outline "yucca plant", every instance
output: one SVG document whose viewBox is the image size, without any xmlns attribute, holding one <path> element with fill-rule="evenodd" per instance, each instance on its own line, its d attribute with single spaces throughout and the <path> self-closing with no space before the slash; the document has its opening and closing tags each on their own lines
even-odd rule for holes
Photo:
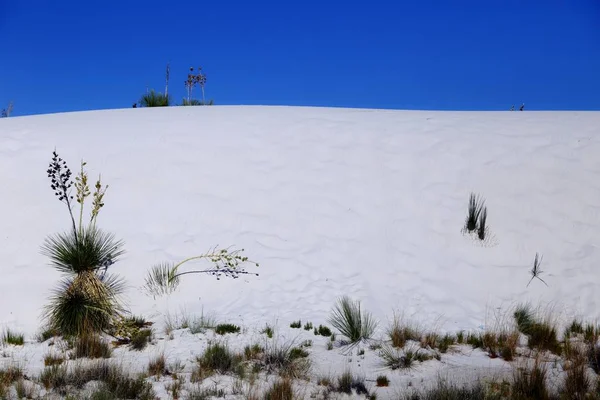
<svg viewBox="0 0 600 400">
<path fill-rule="evenodd" d="M 465 223 L 464 231 L 471 232 L 477 230 L 479 221 L 480 215 L 484 207 L 484 200 L 480 197 L 471 192 L 469 199 L 468 212 Z"/>
<path fill-rule="evenodd" d="M 65 275 L 58 286 L 45 309 L 45 315 L 51 328 L 66 336 L 84 336 L 107 330 L 112 320 L 123 310 L 118 298 L 123 289 L 123 281 L 117 277 L 107 273 L 108 268 L 124 253 L 123 242 L 115 239 L 113 235 L 102 231 L 96 225 L 98 213 L 104 205 L 103 199 L 107 186 L 102 187 L 101 178 L 97 181 L 93 195 L 91 216 L 85 224 L 83 218 L 84 201 L 90 194 L 87 174 L 84 169 L 86 163 L 82 161 L 80 174 L 76 177 L 76 199 L 72 196 L 70 190 L 73 185 L 71 178 L 71 171 L 55 150 L 47 173 L 52 182 L 51 187 L 60 201 L 66 204 L 71 220 L 71 231 L 48 236 L 42 246 L 42 253 L 50 258 L 52 266 Z M 81 206 L 77 225 L 73 212 L 73 199 Z"/>
<path fill-rule="evenodd" d="M 377 326 L 377 323 L 371 314 L 367 312 L 363 312 L 359 301 L 354 302 L 347 296 L 343 296 L 338 302 L 333 309 L 330 317 L 329 322 L 333 327 L 337 329 L 353 343 L 371 338 Z"/>
<path fill-rule="evenodd" d="M 140 100 L 140 105 L 144 107 L 165 107 L 170 105 L 171 103 L 169 95 L 158 92 L 152 90 L 142 96 Z"/>
</svg>

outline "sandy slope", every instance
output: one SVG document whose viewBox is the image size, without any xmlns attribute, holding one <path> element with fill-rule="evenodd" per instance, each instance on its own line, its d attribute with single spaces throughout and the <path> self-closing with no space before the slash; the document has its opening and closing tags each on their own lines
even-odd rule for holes
<svg viewBox="0 0 600 400">
<path fill-rule="evenodd" d="M 123 275 L 131 286 L 128 294 L 132 311 L 158 317 L 166 307 L 197 312 L 203 307 L 230 321 L 251 326 L 278 321 L 284 325 L 298 318 L 324 323 L 335 298 L 346 293 L 360 300 L 385 323 L 395 308 L 423 322 L 452 330 L 477 328 L 484 325 L 495 308 L 523 300 L 556 301 L 559 312 L 600 318 L 600 299 L 596 294 L 600 275 L 600 112 L 424 112 L 274 107 L 175 107 L 166 109 L 136 109 L 58 114 L 0 120 L 0 221 L 2 240 L 0 247 L 0 323 L 32 334 L 38 329 L 41 307 L 59 276 L 38 251 L 45 235 L 69 228 L 67 209 L 52 195 L 45 172 L 54 147 L 75 171 L 81 158 L 86 158 L 92 177 L 100 173 L 109 187 L 99 223 L 126 241 L 127 254 L 112 270 Z M 177 260 L 204 252 L 214 245 L 244 247 L 248 256 L 260 263 L 260 276 L 218 281 L 209 276 L 188 276 L 178 293 L 167 300 L 154 300 L 138 292 L 147 269 L 156 261 Z M 487 200 L 492 240 L 484 246 L 460 234 L 470 191 L 481 193 Z M 526 288 L 535 252 L 543 253 L 546 286 L 537 280 Z"/>
</svg>

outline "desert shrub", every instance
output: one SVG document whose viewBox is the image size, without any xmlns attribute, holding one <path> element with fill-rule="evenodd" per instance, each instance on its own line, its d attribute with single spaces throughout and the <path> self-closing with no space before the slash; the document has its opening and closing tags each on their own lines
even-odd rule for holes
<svg viewBox="0 0 600 400">
<path fill-rule="evenodd" d="M 586 324 L 583 334 L 584 334 L 584 340 L 588 343 L 595 346 L 598 342 L 598 338 L 600 335 L 600 327 L 592 325 L 593 324 Z"/>
<path fill-rule="evenodd" d="M 304 330 L 308 331 L 313 329 L 313 324 L 311 322 L 307 322 L 304 326 Z"/>
<path fill-rule="evenodd" d="M 317 334 L 322 336 L 329 337 L 332 335 L 332 331 L 327 326 L 319 325 L 319 327 L 315 329 Z"/>
<path fill-rule="evenodd" d="M 142 107 L 162 107 L 169 106 L 171 103 L 170 96 L 166 95 L 162 93 L 152 90 L 141 97 L 139 102 Z"/>
<path fill-rule="evenodd" d="M 294 347 L 290 349 L 289 356 L 292 360 L 300 358 L 305 358 L 309 356 L 309 353 L 303 349 L 299 347 Z"/>
<path fill-rule="evenodd" d="M 291 379 L 282 379 L 273 383 L 269 388 L 264 395 L 264 400 L 291 400 L 294 398 L 294 394 Z"/>
<path fill-rule="evenodd" d="M 215 333 L 220 334 L 218 335 L 223 335 L 227 333 L 239 333 L 240 331 L 240 327 L 233 324 L 226 323 L 228 324 L 220 324 L 215 327 Z"/>
<path fill-rule="evenodd" d="M 437 385 L 430 389 L 405 395 L 400 399 L 407 400 L 493 400 L 497 399 L 500 400 L 501 397 L 494 397 L 487 393 L 484 386 L 479 382 L 478 382 L 471 386 L 463 386 L 461 387 L 438 378 Z"/>
<path fill-rule="evenodd" d="M 445 334 L 444 336 L 440 338 L 436 346 L 441 353 L 446 353 L 450 346 L 454 344 L 456 340 L 456 339 L 453 335 L 449 334 Z"/>
<path fill-rule="evenodd" d="M 564 381 L 559 390 L 562 396 L 569 399 L 584 399 L 591 388 L 591 382 L 590 378 L 587 374 L 588 360 L 584 349 L 568 343 L 565 348 L 565 357 L 567 360 L 565 363 L 565 368 L 566 372 Z"/>
<path fill-rule="evenodd" d="M 249 360 L 258 359 L 260 355 L 264 353 L 265 349 L 263 347 L 258 344 L 255 344 L 251 346 L 250 345 L 246 345 L 244 349 L 244 355 L 247 360 Z"/>
<path fill-rule="evenodd" d="M 389 379 L 384 375 L 379 375 L 376 379 L 376 385 L 379 387 L 385 387 L 389 386 Z"/>
<path fill-rule="evenodd" d="M 408 324 L 402 322 L 401 319 L 394 315 L 394 320 L 390 326 L 387 330 L 387 335 L 391 341 L 392 346 L 400 348 L 404 347 L 408 340 L 419 341 L 421 340 L 421 334 L 418 329 Z"/>
<path fill-rule="evenodd" d="M 104 341 L 96 335 L 86 335 L 76 339 L 73 356 L 76 358 L 82 358 L 84 357 L 93 359 L 96 358 L 110 358 L 112 350 L 109 344 Z"/>
<path fill-rule="evenodd" d="M 406 349 L 400 350 L 396 348 L 388 346 L 383 346 L 380 350 L 379 354 L 383 361 L 384 366 L 393 370 L 400 369 L 411 369 L 416 361 L 425 361 L 433 358 L 420 350 L 422 349 L 416 348 Z"/>
<path fill-rule="evenodd" d="M 519 338 L 519 334 L 517 331 L 511 332 L 506 331 L 502 332 L 487 331 L 481 335 L 481 347 L 488 352 L 488 355 L 492 358 L 502 357 L 505 361 L 512 361 L 516 352 Z"/>
<path fill-rule="evenodd" d="M 210 387 L 204 387 L 197 385 L 193 386 L 192 388 L 188 389 L 188 393 L 185 400 L 208 400 L 214 398 L 221 398 L 225 397 L 226 393 L 224 389 L 218 387 L 216 383 Z"/>
<path fill-rule="evenodd" d="M 366 387 L 364 378 L 354 375 L 349 371 L 347 371 L 340 375 L 337 380 L 337 384 L 334 389 L 337 392 L 348 394 L 350 395 L 354 391 L 359 395 L 367 395 L 370 393 Z"/>
<path fill-rule="evenodd" d="M 35 385 L 31 382 L 26 381 L 22 378 L 17 381 L 15 385 L 15 389 L 17 396 L 17 398 L 22 399 L 32 399 L 36 397 L 35 389 Z"/>
<path fill-rule="evenodd" d="M 55 355 L 49 354 L 44 357 L 44 366 L 48 366 L 59 365 L 63 363 L 65 359 L 61 356 L 59 355 Z"/>
<path fill-rule="evenodd" d="M 268 338 L 272 338 L 274 332 L 272 327 L 268 325 L 266 325 L 264 329 L 261 332 L 261 333 L 266 334 Z"/>
<path fill-rule="evenodd" d="M 306 375 L 310 368 L 310 363 L 307 352 L 299 347 L 295 347 L 292 343 L 283 343 L 285 344 L 271 343 L 265 350 L 259 363 L 260 367 L 270 373 L 276 372 L 285 377 L 298 378 Z"/>
<path fill-rule="evenodd" d="M 574 319 L 569 326 L 566 327 L 564 335 L 565 338 L 569 338 L 572 334 L 579 334 L 583 335 L 584 333 L 584 328 L 582 322 L 576 319 Z"/>
<path fill-rule="evenodd" d="M 485 203 L 483 199 L 477 195 L 471 192 L 469 199 L 468 212 L 465 223 L 464 229 L 468 232 L 473 232 L 478 228 L 479 218 Z"/>
<path fill-rule="evenodd" d="M 6 345 L 17 345 L 21 346 L 24 345 L 24 335 L 20 333 L 15 332 L 9 329 L 6 329 L 3 334 L 2 337 L 2 342 Z"/>
<path fill-rule="evenodd" d="M 151 342 L 152 338 L 152 330 L 148 329 L 141 329 L 134 333 L 131 338 L 130 347 L 135 350 L 141 351 Z"/>
<path fill-rule="evenodd" d="M 175 400 L 179 399 L 181 390 L 183 388 L 183 384 L 180 379 L 175 379 L 170 383 L 165 385 L 165 389 L 170 395 L 173 400 Z"/>
<path fill-rule="evenodd" d="M 297 320 L 299 321 L 292 322 L 290 325 L 291 328 L 297 329 L 302 327 L 302 325 L 301 320 Z"/>
<path fill-rule="evenodd" d="M 547 371 L 543 365 L 542 366 L 537 358 L 534 364 L 532 367 L 524 367 L 516 368 L 513 374 L 512 398 L 522 400 L 544 400 L 550 398 L 548 390 L 545 382 L 547 373 Z"/>
<path fill-rule="evenodd" d="M 154 376 L 160 376 L 164 374 L 166 370 L 166 362 L 164 354 L 161 354 L 156 357 L 155 358 L 150 360 L 148 366 L 148 371 L 149 375 Z"/>
<path fill-rule="evenodd" d="M 463 344 L 465 342 L 465 338 L 464 331 L 459 331 L 461 332 L 457 332 L 456 336 L 456 340 L 458 344 Z"/>
<path fill-rule="evenodd" d="M 363 312 L 361 309 L 360 301 L 353 302 L 348 296 L 342 296 L 333 309 L 329 321 L 332 326 L 337 329 L 353 343 L 371 338 L 377 326 L 377 323 L 371 314 L 367 312 Z"/>
<path fill-rule="evenodd" d="M 15 382 L 23 378 L 24 374 L 21 368 L 14 366 L 10 366 L 6 368 L 0 368 L 0 394 L 2 394 L 6 388 Z"/>
<path fill-rule="evenodd" d="M 239 358 L 234 355 L 226 345 L 216 343 L 208 346 L 202 356 L 198 359 L 199 365 L 202 368 L 211 371 L 216 371 L 220 373 L 226 373 L 232 371 L 240 361 Z"/>
<path fill-rule="evenodd" d="M 600 374 L 600 348 L 596 345 L 588 345 L 587 357 L 589 366 L 593 369 L 596 374 Z"/>
<path fill-rule="evenodd" d="M 70 170 L 65 162 L 54 151 L 53 156 L 47 171 L 55 196 L 67 206 L 73 228 L 66 233 L 61 233 L 47 237 L 42 247 L 42 253 L 50 258 L 52 266 L 60 272 L 66 274 L 58 286 L 45 309 L 45 316 L 49 323 L 49 327 L 64 335 L 77 337 L 106 331 L 110 329 L 111 323 L 123 310 L 118 298 L 124 287 L 121 279 L 107 273 L 107 269 L 123 254 L 123 243 L 114 239 L 114 235 L 103 232 L 96 225 L 99 210 L 104 206 L 103 199 L 106 189 L 102 187 L 100 178 L 96 183 L 93 195 L 91 216 L 84 226 L 83 215 L 85 199 L 91 194 L 88 184 L 88 177 L 84 167 L 86 163 L 82 162 L 81 171 L 75 179 L 76 199 L 80 206 L 78 227 L 75 221 L 73 198 L 70 191 L 73 184 Z"/>
<path fill-rule="evenodd" d="M 41 373 L 40 380 L 47 390 L 51 389 L 55 389 L 64 394 L 70 391 L 69 387 L 81 389 L 89 382 L 93 381 L 97 381 L 101 382 L 101 389 L 111 394 L 116 398 L 136 399 L 149 400 L 154 399 L 155 394 L 150 383 L 146 382 L 143 376 L 131 377 L 128 373 L 118 366 L 112 365 L 105 361 L 95 362 L 96 363 L 78 365 L 70 369 L 63 365 L 47 367 Z"/>
<path fill-rule="evenodd" d="M 534 313 L 528 305 L 519 305 L 514 312 L 514 317 L 519 331 L 528 337 L 528 346 L 533 349 L 546 350 L 556 353 L 560 352 L 560 344 L 557 338 L 557 328 L 549 321 L 538 321 Z"/>
</svg>

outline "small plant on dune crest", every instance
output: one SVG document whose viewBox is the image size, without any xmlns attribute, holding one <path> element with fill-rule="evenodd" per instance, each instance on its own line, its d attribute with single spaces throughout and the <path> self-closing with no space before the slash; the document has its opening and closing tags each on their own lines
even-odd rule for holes
<svg viewBox="0 0 600 400">
<path fill-rule="evenodd" d="M 353 301 L 347 296 L 343 296 L 338 302 L 333 309 L 328 322 L 341 333 L 349 339 L 351 343 L 356 343 L 362 340 L 367 340 L 371 338 L 375 331 L 377 324 L 371 313 L 361 310 L 360 301 Z"/>
<path fill-rule="evenodd" d="M 52 266 L 66 275 L 45 308 L 45 316 L 49 323 L 49 328 L 68 336 L 80 336 L 99 333 L 108 330 L 112 321 L 124 310 L 118 298 L 124 288 L 122 280 L 106 272 L 110 268 L 124 252 L 122 241 L 115 240 L 113 235 L 104 232 L 97 228 L 97 218 L 100 210 L 104 205 L 104 195 L 108 186 L 102 187 L 100 177 L 96 183 L 94 194 L 90 192 L 87 173 L 84 169 L 86 163 L 82 161 L 80 174 L 75 178 L 76 197 L 71 195 L 72 174 L 65 161 L 54 151 L 47 173 L 51 181 L 51 187 L 56 197 L 67 206 L 72 226 L 70 231 L 47 237 L 42 248 L 42 253 L 50 258 Z M 92 194 L 92 207 L 90 219 L 84 224 L 83 214 L 85 199 Z M 77 226 L 73 212 L 74 200 L 80 205 L 79 226 Z"/>
<path fill-rule="evenodd" d="M 547 283 L 539 276 L 544 272 L 541 270 L 541 264 L 543 256 L 539 256 L 537 252 L 534 260 L 533 266 L 530 272 L 532 277 L 531 278 L 527 285 L 527 287 L 529 286 L 532 281 L 536 278 L 542 282 L 548 287 Z"/>
<path fill-rule="evenodd" d="M 189 274 L 207 274 L 215 276 L 218 281 L 223 276 L 230 278 L 237 279 L 241 275 L 253 275 L 258 276 L 258 274 L 249 272 L 239 266 L 246 263 L 254 264 L 258 268 L 259 264 L 251 261 L 245 256 L 240 255 L 245 249 L 235 250 L 231 251 L 227 249 L 218 250 L 215 248 L 202 255 L 191 257 L 177 263 L 161 263 L 152 267 L 145 279 L 144 290 L 150 295 L 155 297 L 169 294 L 174 292 L 180 283 L 180 277 Z M 212 268 L 179 272 L 179 268 L 183 265 L 194 260 L 207 260 L 214 264 Z"/>
<path fill-rule="evenodd" d="M 227 323 L 223 324 L 220 324 L 215 327 L 215 333 L 220 334 L 218 335 L 223 335 L 227 333 L 239 333 L 241 328 L 238 326 L 233 324 Z"/>
<path fill-rule="evenodd" d="M 466 219 L 464 229 L 467 232 L 471 232 L 475 231 L 478 227 L 479 218 L 481 213 L 484 206 L 485 201 L 479 196 L 472 193 L 470 195 L 469 201 L 467 218 Z"/>
<path fill-rule="evenodd" d="M 6 345 L 16 345 L 20 346 L 24 345 L 24 335 L 20 333 L 15 332 L 9 329 L 6 329 L 3 334 L 2 337 L 2 342 Z"/>
<path fill-rule="evenodd" d="M 292 322 L 290 325 L 291 328 L 297 329 L 301 327 L 302 327 L 302 325 L 301 320 L 297 320 L 299 321 Z"/>
<path fill-rule="evenodd" d="M 165 107 L 171 105 L 171 100 L 169 95 L 157 92 L 153 89 L 143 95 L 142 96 L 139 102 L 142 107 Z"/>
<path fill-rule="evenodd" d="M 292 400 L 294 397 L 294 393 L 292 385 L 292 381 L 290 379 L 284 378 L 273 383 L 269 388 L 264 395 L 264 400 Z"/>
<path fill-rule="evenodd" d="M 313 329 L 313 324 L 311 322 L 307 322 L 304 326 L 304 330 L 308 331 Z"/>
</svg>

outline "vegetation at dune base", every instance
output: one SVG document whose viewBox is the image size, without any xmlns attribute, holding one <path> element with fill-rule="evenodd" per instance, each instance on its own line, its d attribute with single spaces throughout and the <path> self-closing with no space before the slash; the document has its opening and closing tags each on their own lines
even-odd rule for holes
<svg viewBox="0 0 600 400">
<path fill-rule="evenodd" d="M 108 271 L 124 252 L 122 241 L 115 239 L 114 235 L 103 231 L 97 225 L 97 219 L 100 211 L 104 205 L 104 197 L 108 186 L 103 186 L 99 176 L 92 194 L 88 182 L 88 176 L 85 170 L 86 163 L 82 160 L 80 172 L 72 182 L 72 173 L 64 160 L 54 151 L 47 173 L 51 181 L 51 187 L 55 195 L 67 208 L 70 219 L 70 229 L 65 232 L 48 236 L 42 247 L 42 253 L 48 257 L 52 266 L 64 275 L 45 309 L 45 314 L 49 329 L 65 336 L 79 337 L 93 335 L 107 331 L 113 322 L 124 310 L 119 297 L 123 290 L 123 281 Z M 91 212 L 89 217 L 84 218 L 84 208 L 87 197 L 92 196 Z M 70 192 L 75 185 L 75 196 Z M 80 206 L 77 214 L 75 203 Z"/>
</svg>

